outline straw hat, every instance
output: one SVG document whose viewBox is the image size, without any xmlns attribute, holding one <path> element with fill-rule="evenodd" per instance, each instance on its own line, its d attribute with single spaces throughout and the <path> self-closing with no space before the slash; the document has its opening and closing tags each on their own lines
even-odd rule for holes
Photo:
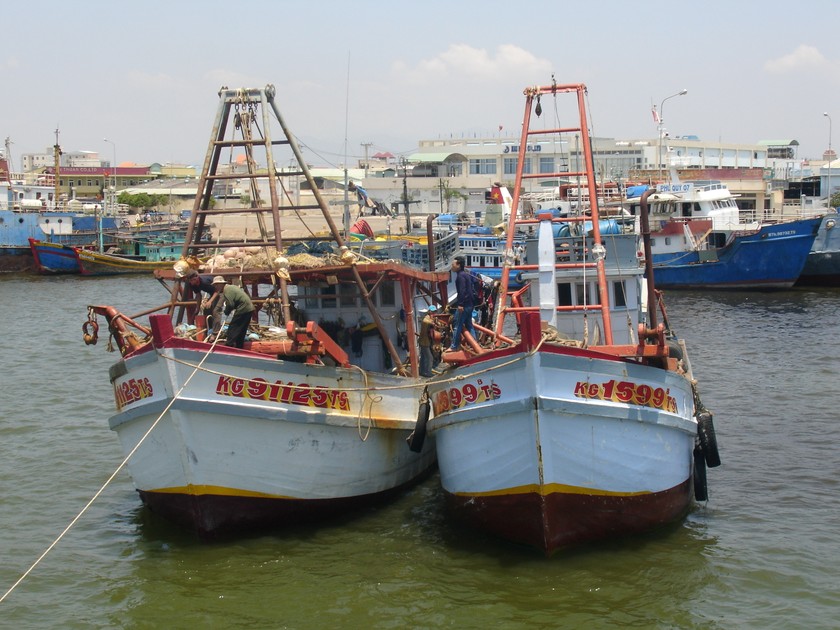
<svg viewBox="0 0 840 630">
<path fill-rule="evenodd" d="M 220 276 L 215 276 L 212 281 L 213 286 L 214 285 L 219 284 L 227 284 L 227 282 L 224 277 Z"/>
</svg>

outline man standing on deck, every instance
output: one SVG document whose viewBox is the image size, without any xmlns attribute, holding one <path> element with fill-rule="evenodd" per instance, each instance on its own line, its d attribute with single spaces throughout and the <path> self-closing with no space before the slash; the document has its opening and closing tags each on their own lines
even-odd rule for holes
<svg viewBox="0 0 840 630">
<path fill-rule="evenodd" d="M 457 308 L 454 319 L 454 326 L 452 342 L 449 351 L 455 351 L 459 349 L 461 332 L 465 329 L 476 339 L 476 334 L 473 324 L 472 315 L 474 307 L 473 288 L 473 278 L 465 266 L 465 257 L 456 255 L 451 268 L 456 274 L 455 282 L 457 294 L 456 304 Z"/>
<path fill-rule="evenodd" d="M 244 342 L 253 313 L 255 309 L 251 300 L 247 293 L 239 287 L 229 284 L 221 275 L 213 278 L 212 283 L 220 297 L 224 299 L 225 305 L 225 316 L 234 311 L 234 315 L 228 326 L 226 346 L 230 347 L 243 348 Z"/>
<path fill-rule="evenodd" d="M 202 292 L 208 295 L 200 301 L 201 313 L 208 318 L 206 325 L 209 336 L 208 340 L 211 341 L 217 336 L 221 328 L 222 320 L 222 310 L 224 301 L 216 291 L 214 285 L 201 277 L 195 269 L 190 269 L 186 275 L 187 281 L 193 292 L 199 297 Z"/>
</svg>

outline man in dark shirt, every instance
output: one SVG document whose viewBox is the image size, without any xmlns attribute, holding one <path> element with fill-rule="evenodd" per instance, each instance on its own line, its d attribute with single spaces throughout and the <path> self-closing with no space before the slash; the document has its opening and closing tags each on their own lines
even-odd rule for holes
<svg viewBox="0 0 840 630">
<path fill-rule="evenodd" d="M 474 338 L 477 336 L 473 325 L 472 314 L 475 305 L 473 298 L 473 278 L 465 266 L 465 260 L 463 256 L 456 256 L 451 267 L 452 271 L 457 272 L 455 281 L 457 296 L 456 302 L 457 310 L 455 314 L 452 344 L 448 350 L 455 351 L 460 347 L 460 338 L 462 330 L 466 329 Z"/>
</svg>

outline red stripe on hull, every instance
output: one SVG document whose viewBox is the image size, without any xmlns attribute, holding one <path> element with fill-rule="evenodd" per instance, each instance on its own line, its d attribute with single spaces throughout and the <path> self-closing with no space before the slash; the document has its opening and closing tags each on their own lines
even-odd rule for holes
<svg viewBox="0 0 840 630">
<path fill-rule="evenodd" d="M 472 497 L 446 494 L 448 508 L 454 516 L 467 525 L 513 542 L 535 547 L 550 555 L 562 548 L 603 540 L 609 540 L 650 531 L 682 518 L 687 512 L 692 494 L 690 479 L 677 486 L 665 491 L 650 494 L 627 496 L 612 496 L 554 493 L 544 496 L 535 493 Z"/>
</svg>

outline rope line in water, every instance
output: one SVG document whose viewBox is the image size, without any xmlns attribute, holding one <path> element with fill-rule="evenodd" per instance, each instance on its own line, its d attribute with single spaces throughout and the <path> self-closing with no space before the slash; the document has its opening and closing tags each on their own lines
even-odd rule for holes
<svg viewBox="0 0 840 630">
<path fill-rule="evenodd" d="M 137 450 L 171 407 L 212 352 L 219 340 L 219 336 L 217 336 L 210 348 L 200 362 L 165 408 L 137 443 L 100 488 L 57 537 L 34 562 L 0 598 L 0 604 L 8 597 L 52 550 L 79 520 L 124 467 Z"/>
<path fill-rule="evenodd" d="M 57 537 L 5 593 L 0 598 L 0 604 L 15 590 L 53 549 L 79 520 L 99 497 L 122 469 L 159 423 L 182 393 L 194 376 L 200 371 L 223 376 L 233 376 L 214 370 L 203 368 L 203 364 L 209 357 L 220 339 L 220 335 L 217 335 L 211 346 L 197 365 L 188 362 L 159 354 L 162 358 L 194 368 L 192 372 L 170 401 L 137 443 L 104 483 L 87 503 Z M 357 423 L 360 439 L 366 440 L 373 425 L 372 418 L 368 413 L 369 424 L 363 437 L 361 421 L 365 399 L 370 399 L 370 410 L 377 400 L 370 393 L 379 390 L 394 390 L 418 387 L 414 384 L 380 387 L 346 388 L 335 388 L 340 391 L 357 392 L 364 394 Z M 526 354 L 470 374 L 470 378 L 499 369 L 515 363 L 535 354 L 547 339 L 544 334 L 537 346 Z M 435 381 L 442 384 L 465 380 L 466 375 L 458 375 L 451 378 Z M 357 366 L 351 366 L 361 372 L 367 386 L 368 380 L 367 372 Z M 314 387 L 288 384 L 291 389 L 311 389 Z"/>
</svg>

